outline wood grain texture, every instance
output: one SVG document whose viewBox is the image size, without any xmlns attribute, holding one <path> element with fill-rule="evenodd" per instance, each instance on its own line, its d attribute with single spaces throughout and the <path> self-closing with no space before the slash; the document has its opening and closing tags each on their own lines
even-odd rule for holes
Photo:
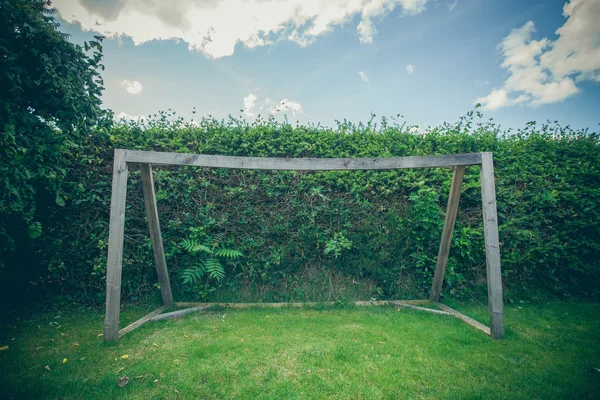
<svg viewBox="0 0 600 400">
<path fill-rule="evenodd" d="M 126 162 L 145 163 L 163 165 L 180 165 L 223 168 L 258 169 L 271 170 L 364 170 L 439 167 L 447 167 L 461 165 L 477 165 L 481 163 L 481 153 L 473 153 L 430 156 L 410 157 L 384 158 L 282 158 L 247 157 L 192 154 L 126 150 Z"/>
<path fill-rule="evenodd" d="M 490 327 L 489 328 L 477 321 L 441 303 L 436 304 L 443 310 L 454 316 L 462 321 L 483 332 L 487 334 L 487 335 L 491 335 Z"/>
<path fill-rule="evenodd" d="M 126 334 L 136 329 L 144 324 L 148 322 L 155 316 L 160 314 L 169 307 L 166 305 L 164 305 L 148 314 L 120 330 L 118 334 L 118 338 L 120 338 Z"/>
<path fill-rule="evenodd" d="M 449 255 L 455 223 L 457 215 L 462 184 L 466 167 L 464 166 L 457 166 L 454 169 L 444 225 L 436 265 L 430 296 L 430 301 L 435 302 L 439 302 L 440 296 L 445 274 L 446 267 Z"/>
<path fill-rule="evenodd" d="M 108 250 L 106 276 L 106 312 L 104 324 L 104 341 L 110 342 L 118 340 L 120 309 L 121 285 L 122 264 L 124 231 L 125 209 L 127 186 L 128 167 L 125 158 L 125 151 L 116 149 L 114 153 L 113 175 L 109 230 Z"/>
<path fill-rule="evenodd" d="M 492 153 L 487 152 L 482 154 L 481 180 L 483 218 L 486 258 L 486 263 L 491 336 L 496 339 L 504 337 L 504 324 L 503 301 L 500 255 L 495 183 L 494 175 L 493 158 Z"/>
<path fill-rule="evenodd" d="M 154 186 L 153 182 L 152 169 L 150 164 L 141 164 L 141 178 L 143 189 L 143 193 L 150 235 L 154 256 L 155 264 L 163 302 L 164 306 L 173 304 L 173 297 L 167 267 L 161 233 Z"/>
</svg>

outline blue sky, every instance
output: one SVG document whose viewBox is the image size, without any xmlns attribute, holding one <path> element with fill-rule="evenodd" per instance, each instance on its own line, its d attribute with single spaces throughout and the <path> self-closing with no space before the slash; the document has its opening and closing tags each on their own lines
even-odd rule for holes
<svg viewBox="0 0 600 400">
<path fill-rule="evenodd" d="M 372 111 L 379 117 L 401 114 L 409 124 L 423 127 L 456 121 L 479 101 L 484 104 L 483 114 L 506 127 L 519 128 L 529 121 L 557 120 L 563 125 L 599 131 L 600 116 L 600 4 L 600 0 L 545 1 L 407 0 L 186 0 L 54 0 L 63 28 L 77 44 L 91 39 L 94 31 L 108 35 L 103 45 L 106 63 L 104 105 L 120 115 L 142 116 L 171 108 L 187 118 L 195 106 L 198 116 L 212 115 L 221 119 L 230 114 L 252 120 L 258 114 L 332 126 L 335 120 L 367 121 Z"/>
</svg>

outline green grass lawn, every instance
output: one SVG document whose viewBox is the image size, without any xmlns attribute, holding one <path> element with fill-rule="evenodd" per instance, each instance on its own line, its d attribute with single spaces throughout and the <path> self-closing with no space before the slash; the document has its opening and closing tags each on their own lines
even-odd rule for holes
<svg viewBox="0 0 600 400">
<path fill-rule="evenodd" d="M 210 311 L 181 319 L 147 324 L 111 345 L 103 344 L 101 335 L 103 316 L 100 312 L 78 311 L 23 317 L 0 327 L 0 346 L 10 346 L 0 353 L 0 398 L 38 399 L 59 398 L 97 399 L 120 398 L 153 399 L 206 398 L 257 398 L 276 399 L 299 398 L 377 399 L 444 398 L 488 399 L 492 398 L 533 399 L 600 398 L 600 304 L 546 302 L 506 307 L 506 339 L 495 341 L 455 318 L 416 311 L 381 307 L 309 309 L 253 309 Z M 486 310 L 481 306 L 453 304 L 456 308 L 484 322 Z M 138 307 L 125 309 L 122 314 L 122 326 L 147 312 Z M 123 375 L 130 377 L 128 384 L 121 388 L 116 384 Z"/>
</svg>

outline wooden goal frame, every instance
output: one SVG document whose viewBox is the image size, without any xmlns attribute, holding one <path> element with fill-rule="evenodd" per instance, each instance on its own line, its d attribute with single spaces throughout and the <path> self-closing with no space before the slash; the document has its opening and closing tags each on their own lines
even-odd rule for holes
<svg viewBox="0 0 600 400">
<path fill-rule="evenodd" d="M 443 230 L 429 300 L 437 305 L 441 311 L 417 306 L 422 300 L 400 301 L 355 302 L 354 305 L 388 305 L 411 308 L 454 316 L 495 338 L 502 338 L 504 334 L 504 322 L 500 257 L 493 156 L 490 152 L 414 157 L 379 158 L 266 158 L 189 154 L 115 149 L 114 158 L 106 280 L 106 312 L 104 324 L 104 341 L 111 342 L 149 321 L 171 318 L 210 307 L 216 304 L 200 303 L 174 303 L 167 268 L 158 215 L 151 165 L 170 165 L 224 168 L 274 170 L 375 170 L 421 168 L 453 167 L 453 175 Z M 490 324 L 489 328 L 449 307 L 440 303 L 440 296 L 454 228 L 456 219 L 463 178 L 467 166 L 480 166 L 481 185 Z M 127 184 L 129 163 L 140 163 L 144 200 L 156 268 L 163 302 L 163 306 L 123 329 L 119 330 L 122 265 Z M 286 306 L 311 305 L 316 303 L 274 303 L 242 304 L 218 304 L 232 307 L 265 306 L 275 307 Z M 193 308 L 162 314 L 170 305 L 179 306 L 193 306 Z"/>
</svg>

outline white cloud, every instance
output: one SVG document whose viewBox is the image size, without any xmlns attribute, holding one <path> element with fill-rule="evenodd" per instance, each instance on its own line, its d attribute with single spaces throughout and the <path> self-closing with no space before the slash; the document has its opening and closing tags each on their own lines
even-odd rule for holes
<svg viewBox="0 0 600 400">
<path fill-rule="evenodd" d="M 359 71 L 358 73 L 363 82 L 368 82 L 369 80 L 368 76 L 367 75 L 364 71 Z"/>
<path fill-rule="evenodd" d="M 190 50 L 199 51 L 212 59 L 232 55 L 238 42 L 249 48 L 269 45 L 282 40 L 291 40 L 303 46 L 310 44 L 318 37 L 332 31 L 335 27 L 351 21 L 355 16 L 361 16 L 357 29 L 359 40 L 364 43 L 371 43 L 376 32 L 374 22 L 399 9 L 402 16 L 419 14 L 424 11 L 427 0 L 214 0 L 175 0 L 169 1 L 147 0 L 54 0 L 53 5 L 68 23 L 79 22 L 84 30 L 92 30 L 115 39 L 123 35 L 130 36 L 136 45 L 153 40 L 181 40 L 187 43 Z"/>
<path fill-rule="evenodd" d="M 137 81 L 123 80 L 119 82 L 125 88 L 128 93 L 135 95 L 135 94 L 139 94 L 143 89 L 143 87 L 140 82 Z"/>
<path fill-rule="evenodd" d="M 476 101 L 480 103 L 485 105 L 486 109 L 494 110 L 503 107 L 516 104 L 522 103 L 528 101 L 529 97 L 525 95 L 521 95 L 514 99 L 510 99 L 508 93 L 505 89 L 501 88 L 502 89 L 493 89 L 491 93 L 487 96 L 481 98 Z"/>
<path fill-rule="evenodd" d="M 377 32 L 377 31 L 372 21 L 368 18 L 363 18 L 357 27 L 357 31 L 359 36 L 359 42 L 366 44 L 371 44 L 373 41 L 373 37 Z"/>
<path fill-rule="evenodd" d="M 301 104 L 296 102 L 290 101 L 287 99 L 282 99 L 278 104 L 271 108 L 271 114 L 275 114 L 279 112 L 285 113 L 288 111 L 290 111 L 294 117 L 303 113 Z"/>
<path fill-rule="evenodd" d="M 413 73 L 415 69 L 414 68 L 410 63 L 409 65 L 407 65 L 406 69 L 409 74 L 412 74 Z"/>
<path fill-rule="evenodd" d="M 274 105 L 272 100 L 269 98 L 265 98 L 264 100 L 260 100 L 258 96 L 252 93 L 249 94 L 249 95 L 243 98 L 244 107 L 242 111 L 245 117 L 252 119 L 256 117 L 258 113 L 266 108 L 268 109 L 270 114 L 284 113 L 290 112 L 294 117 L 303 113 L 302 104 L 285 99 L 284 99 Z"/>
<path fill-rule="evenodd" d="M 244 109 L 243 110 L 244 115 L 250 118 L 256 117 L 254 116 L 257 115 L 253 112 L 256 105 L 257 96 L 252 93 L 249 94 L 249 95 L 243 98 Z"/>
<path fill-rule="evenodd" d="M 123 120 L 128 121 L 141 121 L 147 118 L 143 116 L 138 116 L 130 115 L 124 112 L 120 112 L 120 113 L 114 115 L 114 120 L 119 121 Z"/>
<path fill-rule="evenodd" d="M 448 8 L 450 12 L 454 10 L 454 9 L 457 5 L 458 4 L 458 0 L 457 0 L 452 3 L 448 5 Z"/>
<path fill-rule="evenodd" d="M 512 30 L 498 46 L 500 53 L 505 57 L 501 66 L 507 69 L 509 74 L 502 88 L 495 88 L 489 95 L 475 100 L 489 110 L 520 103 L 526 103 L 531 106 L 559 102 L 579 92 L 576 82 L 588 80 L 600 82 L 600 23 L 600 0 L 572 0 L 564 5 L 563 12 L 566 21 L 555 33 L 559 36 L 555 41 L 545 38 L 533 41 L 532 36 L 536 31 L 534 21 L 529 21 L 520 28 Z"/>
</svg>

